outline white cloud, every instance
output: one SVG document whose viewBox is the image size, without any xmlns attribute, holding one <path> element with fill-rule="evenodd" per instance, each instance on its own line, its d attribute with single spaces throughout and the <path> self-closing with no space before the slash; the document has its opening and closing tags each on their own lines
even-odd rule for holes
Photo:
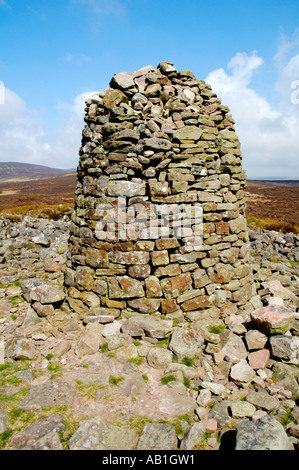
<svg viewBox="0 0 299 470">
<path fill-rule="evenodd" d="M 0 104 L 0 161 L 16 161 L 39 164 L 61 168 L 73 168 L 77 166 L 78 160 L 78 152 L 80 145 L 82 131 L 84 124 L 84 115 L 85 101 L 96 92 L 85 92 L 76 96 L 72 103 L 61 105 L 67 112 L 67 117 L 65 121 L 56 131 L 52 136 L 46 135 L 42 125 L 30 116 L 26 107 L 24 100 L 8 88 L 4 87 L 4 104 Z"/>
<path fill-rule="evenodd" d="M 298 159 L 299 155 L 299 106 L 292 105 L 290 83 L 299 77 L 299 55 L 291 58 L 286 65 L 280 67 L 277 91 L 280 104 L 272 106 L 266 98 L 258 93 L 250 86 L 253 75 L 257 73 L 263 64 L 263 59 L 254 52 L 250 54 L 239 53 L 231 59 L 228 65 L 229 74 L 223 68 L 211 72 L 206 79 L 225 105 L 229 106 L 236 124 L 236 129 L 240 139 L 243 156 L 243 164 L 249 177 L 273 176 L 278 177 L 299 177 Z M 282 49 L 279 54 L 280 60 L 282 57 Z"/>
</svg>

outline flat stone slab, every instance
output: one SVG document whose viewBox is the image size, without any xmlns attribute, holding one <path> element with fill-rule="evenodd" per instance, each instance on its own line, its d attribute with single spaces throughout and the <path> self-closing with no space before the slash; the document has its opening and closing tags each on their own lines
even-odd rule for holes
<svg viewBox="0 0 299 470">
<path fill-rule="evenodd" d="M 43 408 L 56 406 L 59 405 L 72 405 L 76 392 L 77 387 L 77 383 L 71 383 L 59 381 L 52 381 L 37 385 L 33 386 L 30 390 L 29 395 L 25 397 L 23 401 L 18 405 L 18 408 L 28 411 L 41 411 Z"/>
<path fill-rule="evenodd" d="M 173 323 L 172 320 L 163 320 L 145 315 L 138 315 L 130 318 L 124 321 L 122 325 L 122 332 L 131 336 L 135 337 L 148 336 L 153 338 L 162 339 L 168 337 L 171 333 L 173 329 L 172 326 Z"/>
<path fill-rule="evenodd" d="M 271 411 L 279 407 L 279 403 L 278 399 L 272 396 L 271 396 L 265 392 L 249 392 L 246 398 L 247 401 L 255 406 L 263 409 L 267 411 Z"/>
<path fill-rule="evenodd" d="M 138 436 L 134 430 L 109 424 L 104 421 L 99 417 L 96 417 L 81 421 L 77 430 L 73 435 L 69 442 L 69 450 L 131 450 L 135 448 L 138 440 Z"/>
<path fill-rule="evenodd" d="M 158 404 L 159 409 L 161 413 L 170 417 L 181 416 L 187 414 L 193 414 L 195 409 L 197 405 L 196 400 L 187 395 L 181 395 L 171 390 L 166 386 L 162 386 L 161 389 L 160 400 Z"/>
<path fill-rule="evenodd" d="M 164 423 L 146 423 L 140 438 L 137 446 L 137 450 L 171 450 L 176 449 L 177 445 L 177 438 L 176 433 L 174 427 L 168 424 Z"/>
<path fill-rule="evenodd" d="M 35 278 L 37 279 L 26 279 L 21 282 L 21 287 L 24 298 L 29 302 L 34 301 L 40 302 L 42 304 L 50 304 L 62 301 L 66 297 L 66 293 L 63 287 L 59 285 L 49 281 L 42 279 Z"/>
<path fill-rule="evenodd" d="M 65 429 L 61 416 L 55 415 L 47 418 L 41 419 L 26 428 L 13 436 L 11 442 L 14 448 L 18 450 L 63 450 L 58 433 L 64 431 Z"/>
<path fill-rule="evenodd" d="M 239 424 L 237 428 L 236 441 L 236 450 L 293 450 L 293 447 L 282 425 L 273 417 L 268 416 L 256 421 L 245 421 Z"/>
</svg>

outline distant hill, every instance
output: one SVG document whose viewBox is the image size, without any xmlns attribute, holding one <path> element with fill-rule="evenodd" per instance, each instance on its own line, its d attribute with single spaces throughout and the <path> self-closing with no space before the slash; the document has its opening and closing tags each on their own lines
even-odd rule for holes
<svg viewBox="0 0 299 470">
<path fill-rule="evenodd" d="M 60 176 L 71 173 L 77 171 L 74 169 L 60 169 L 39 165 L 16 162 L 0 162 L 0 183 L 10 182 L 27 181 L 33 180 L 53 177 Z"/>
</svg>

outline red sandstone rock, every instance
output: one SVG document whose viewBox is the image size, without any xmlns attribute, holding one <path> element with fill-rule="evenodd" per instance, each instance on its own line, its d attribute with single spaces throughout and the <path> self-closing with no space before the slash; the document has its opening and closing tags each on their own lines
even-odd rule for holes
<svg viewBox="0 0 299 470">
<path fill-rule="evenodd" d="M 250 353 L 248 356 L 248 360 L 250 367 L 254 370 L 263 369 L 266 367 L 270 354 L 269 350 L 265 349 L 263 349 Z"/>
<path fill-rule="evenodd" d="M 293 324 L 295 319 L 295 313 L 288 309 L 283 307 L 272 306 L 268 306 L 258 309 L 251 313 L 251 319 L 254 324 L 262 331 L 270 335 L 279 334 L 283 334 L 290 330 Z"/>
</svg>

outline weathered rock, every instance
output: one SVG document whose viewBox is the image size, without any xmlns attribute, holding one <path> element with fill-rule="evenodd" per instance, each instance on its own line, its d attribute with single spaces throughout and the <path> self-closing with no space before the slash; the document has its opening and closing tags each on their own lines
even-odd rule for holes
<svg viewBox="0 0 299 470">
<path fill-rule="evenodd" d="M 196 400 L 185 393 L 185 394 L 178 393 L 175 391 L 170 390 L 168 386 L 161 386 L 161 395 L 157 404 L 160 412 L 165 416 L 171 418 L 171 417 L 187 415 L 193 415 L 196 407 Z"/>
<path fill-rule="evenodd" d="M 0 410 L 0 435 L 9 429 L 9 424 L 7 416 L 7 414 L 4 410 Z"/>
<path fill-rule="evenodd" d="M 202 349 L 204 343 L 204 339 L 196 330 L 191 328 L 175 327 L 173 331 L 169 345 L 169 348 L 173 353 L 176 361 L 181 362 L 186 358 L 193 358 L 199 355 Z"/>
<path fill-rule="evenodd" d="M 199 140 L 202 134 L 202 130 L 195 126 L 185 126 L 175 132 L 173 136 L 174 138 L 175 139 L 180 141 L 185 140 L 192 140 L 196 141 Z"/>
<path fill-rule="evenodd" d="M 82 333 L 77 344 L 76 350 L 77 356 L 81 356 L 85 354 L 92 354 L 98 351 L 100 347 L 103 343 L 102 330 L 103 332 L 103 326 L 98 323 L 89 323 L 85 328 Z"/>
<path fill-rule="evenodd" d="M 206 430 L 205 425 L 201 422 L 197 423 L 195 423 L 190 426 L 187 431 L 181 443 L 180 449 L 183 450 L 192 450 L 201 443 L 204 438 Z"/>
<path fill-rule="evenodd" d="M 279 384 L 283 386 L 286 390 L 290 390 L 292 393 L 294 398 L 297 399 L 299 398 L 299 388 L 298 384 L 299 376 L 299 370 L 298 366 L 281 363 L 276 361 L 273 366 L 272 369 L 275 378 L 279 379 Z"/>
<path fill-rule="evenodd" d="M 147 356 L 147 361 L 150 366 L 157 369 L 166 369 L 168 365 L 172 362 L 173 358 L 173 356 L 172 352 L 163 348 L 155 347 L 157 348 L 151 348 L 148 353 Z"/>
<path fill-rule="evenodd" d="M 186 273 L 181 275 L 162 280 L 161 282 L 161 286 L 165 296 L 167 299 L 174 298 L 175 298 L 182 294 L 191 287 L 192 283 L 191 275 L 190 273 Z"/>
<path fill-rule="evenodd" d="M 233 401 L 225 399 L 223 400 L 215 403 L 211 409 L 209 416 L 217 421 L 219 426 L 224 426 L 230 422 L 231 420 L 231 408 L 230 408 Z"/>
<path fill-rule="evenodd" d="M 299 354 L 299 338 L 296 338 L 285 335 L 277 335 L 270 338 L 271 355 L 275 358 L 280 359 L 284 361 L 291 361 L 298 364 Z"/>
<path fill-rule="evenodd" d="M 31 412 L 32 411 L 39 411 L 47 407 L 51 407 L 61 405 L 71 405 L 74 399 L 77 387 L 77 383 L 69 383 L 56 380 L 51 382 L 46 382 L 40 385 L 31 386 L 30 390 L 29 395 L 25 397 L 22 401 L 18 406 L 18 408 Z"/>
<path fill-rule="evenodd" d="M 256 410 L 255 406 L 245 401 L 235 401 L 231 403 L 230 407 L 233 419 L 234 418 L 240 419 L 247 418 L 252 418 Z"/>
<path fill-rule="evenodd" d="M 123 364 L 125 364 L 132 359 L 134 359 L 138 357 L 138 351 L 135 345 L 133 344 L 129 344 L 131 345 L 119 347 L 115 351 L 115 356 L 116 360 Z"/>
<path fill-rule="evenodd" d="M 109 291 L 109 295 L 111 299 L 118 299 L 140 297 L 144 297 L 145 295 L 143 286 L 141 282 L 127 276 L 117 276 L 117 277 L 109 279 L 108 280 Z"/>
<path fill-rule="evenodd" d="M 171 320 L 163 320 L 156 318 L 143 315 L 141 316 L 135 316 L 130 318 L 122 323 L 122 331 L 134 337 L 148 336 L 152 338 L 162 339 L 168 337 L 171 333 L 173 329 Z"/>
<path fill-rule="evenodd" d="M 164 423 L 146 423 L 137 445 L 136 450 L 145 450 L 149 451 L 154 450 L 173 450 L 177 448 L 177 439 L 176 435 L 175 430 L 171 425 Z"/>
<path fill-rule="evenodd" d="M 101 417 L 96 417 L 87 419 L 80 422 L 77 431 L 74 433 L 69 442 L 69 450 L 130 450 L 134 449 L 138 441 L 138 437 L 134 430 L 113 425 L 106 423 Z"/>
<path fill-rule="evenodd" d="M 220 354 L 231 362 L 236 363 L 246 358 L 248 353 L 244 343 L 241 338 L 237 335 L 231 332 L 230 331 L 227 335 L 222 335 L 224 344 L 220 350 Z"/>
<path fill-rule="evenodd" d="M 265 349 L 260 349 L 262 350 L 255 351 L 249 354 L 248 357 L 248 362 L 250 366 L 253 370 L 264 369 L 267 365 L 267 363 L 270 357 L 270 353 L 269 350 Z"/>
<path fill-rule="evenodd" d="M 39 302 L 42 304 L 50 304 L 60 302 L 65 298 L 66 294 L 64 288 L 49 281 L 42 279 L 26 279 L 21 282 L 22 293 L 24 297 L 28 302 L 35 301 Z"/>
<path fill-rule="evenodd" d="M 139 311 L 139 312 L 148 314 L 153 313 L 158 311 L 160 306 L 161 301 L 158 299 L 149 299 L 143 298 L 145 299 L 137 299 L 130 301 L 128 301 L 128 305 L 135 310 Z"/>
<path fill-rule="evenodd" d="M 249 421 L 245 421 L 239 424 L 237 428 L 236 441 L 236 450 L 293 450 L 293 447 L 282 425 L 273 417 L 268 416 L 254 422 Z"/>
<path fill-rule="evenodd" d="M 251 317 L 252 321 L 260 330 L 269 335 L 279 334 L 283 334 L 290 330 L 294 323 L 295 319 L 294 312 L 284 307 L 269 306 L 256 310 L 251 313 Z"/>
<path fill-rule="evenodd" d="M 121 72 L 114 75 L 110 83 L 110 86 L 116 88 L 125 89 L 134 87 L 135 84 L 133 78 L 133 74 L 129 72 Z"/>
<path fill-rule="evenodd" d="M 257 330 L 249 330 L 245 335 L 245 336 L 247 347 L 250 350 L 263 349 L 268 339 L 267 336 Z"/>
<path fill-rule="evenodd" d="M 242 384 L 246 383 L 247 384 L 251 382 L 255 376 L 255 372 L 254 371 L 249 365 L 246 360 L 241 360 L 241 361 L 231 367 L 230 373 L 230 377 L 234 382 L 238 384 Z"/>
<path fill-rule="evenodd" d="M 12 359 L 20 360 L 21 359 L 30 359 L 28 360 L 34 359 L 36 351 L 34 342 L 30 339 L 24 338 L 20 338 L 15 341 L 12 350 L 11 355 Z"/>
<path fill-rule="evenodd" d="M 223 385 L 219 383 L 209 382 L 205 381 L 201 381 L 201 386 L 205 389 L 209 390 L 212 394 L 220 396 L 224 396 L 228 393 L 229 393 L 228 389 Z"/>
<path fill-rule="evenodd" d="M 18 450 L 64 450 L 60 440 L 59 434 L 65 430 L 65 426 L 62 422 L 62 417 L 58 415 L 54 415 L 47 418 L 43 418 L 37 421 L 12 437 L 11 442 L 14 448 Z"/>
<path fill-rule="evenodd" d="M 145 194 L 145 183 L 137 183 L 126 181 L 110 181 L 108 184 L 107 188 L 107 192 L 109 196 L 120 196 L 124 197 L 144 196 Z"/>
<path fill-rule="evenodd" d="M 271 411 L 279 407 L 279 404 L 278 399 L 269 395 L 265 392 L 249 392 L 247 396 L 246 395 L 246 400 L 253 405 L 268 411 Z"/>
</svg>

